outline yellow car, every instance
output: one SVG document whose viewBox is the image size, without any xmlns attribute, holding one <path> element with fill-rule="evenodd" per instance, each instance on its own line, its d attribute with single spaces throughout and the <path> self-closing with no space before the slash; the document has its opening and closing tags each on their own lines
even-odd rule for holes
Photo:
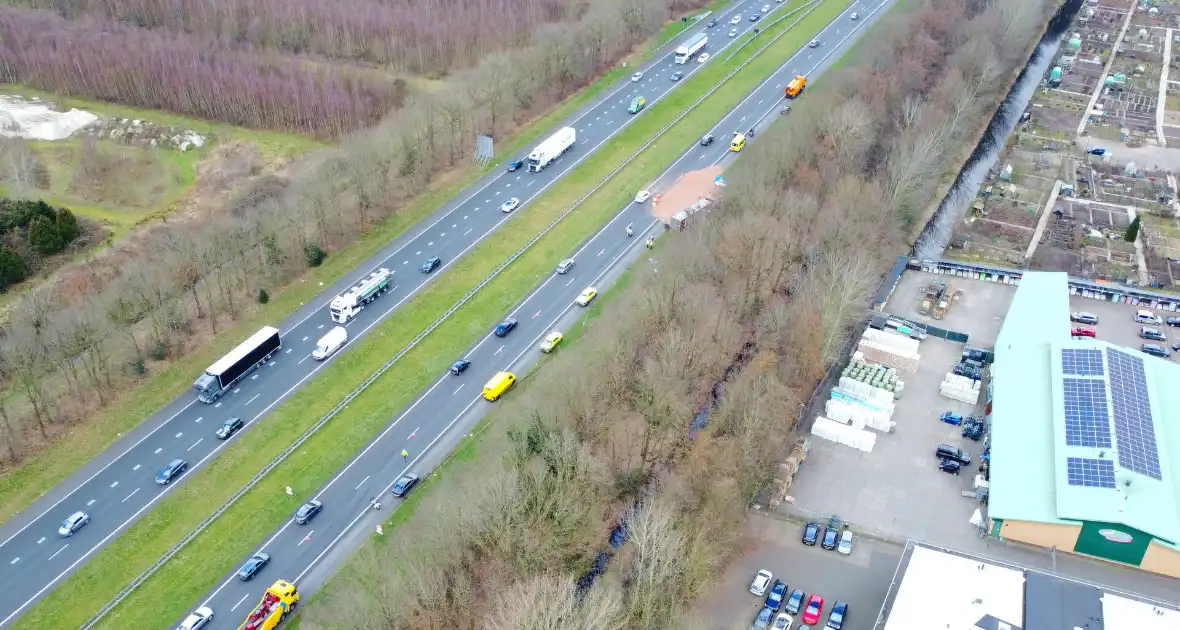
<svg viewBox="0 0 1180 630">
<path fill-rule="evenodd" d="M 563 341 L 564 337 L 562 333 L 557 331 L 553 331 L 547 335 L 540 345 L 540 350 L 545 353 L 550 353 Z"/>
<path fill-rule="evenodd" d="M 598 293 L 597 289 L 593 287 L 586 287 L 576 300 L 576 303 L 580 306 L 584 307 L 589 305 L 594 300 Z"/>
</svg>

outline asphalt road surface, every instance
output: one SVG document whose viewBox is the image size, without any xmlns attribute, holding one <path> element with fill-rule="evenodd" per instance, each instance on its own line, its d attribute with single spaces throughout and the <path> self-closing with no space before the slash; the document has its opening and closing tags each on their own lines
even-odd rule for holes
<svg viewBox="0 0 1180 630">
<path fill-rule="evenodd" d="M 407 470 L 425 478 L 492 405 L 481 398 L 482 387 L 496 372 L 507 370 L 522 376 L 542 355 L 537 346 L 550 330 L 567 331 L 579 325 L 583 310 L 573 302 L 588 285 L 603 290 L 630 264 L 644 257 L 646 236 L 664 234 L 663 225 L 653 219 L 646 204 L 630 204 L 571 255 L 577 264 L 568 274 L 553 274 L 505 316 L 518 319 L 518 327 L 503 339 L 490 332 L 463 357 L 473 363 L 461 376 L 442 375 L 323 488 L 298 488 L 298 480 L 291 480 L 297 499 L 292 502 L 292 512 L 308 497 L 324 502 L 324 511 L 305 526 L 289 520 L 260 547 L 273 559 L 253 581 L 242 582 L 231 573 L 200 603 L 215 610 L 216 618 L 208 628 L 237 628 L 271 583 L 280 578 L 296 582 L 305 596 L 315 590 L 400 502 L 389 494 L 392 484 Z M 712 129 L 719 139 L 709 147 L 692 146 L 648 189 L 659 192 L 688 171 L 733 161 L 737 156 L 728 150 L 727 130 L 767 127 L 782 107 L 784 85 L 798 73 L 814 78 L 851 46 L 892 0 L 860 0 L 827 26 L 820 36 L 821 46 L 802 49 Z M 369 507 L 371 498 L 379 496 L 383 508 L 377 513 Z M 628 224 L 634 227 L 634 237 L 625 235 Z M 410 454 L 406 460 L 398 456 L 404 448 Z M 849 20 L 851 12 L 859 13 L 859 20 Z M 542 371 L 530 378 L 545 378 Z"/>
<path fill-rule="evenodd" d="M 686 78 L 702 66 L 694 62 L 676 66 L 672 58 L 676 45 L 705 30 L 711 35 L 707 51 L 715 55 L 739 39 L 726 36 L 732 27 L 741 33 L 764 24 L 746 19 L 762 2 L 738 2 L 713 15 L 720 23 L 708 31 L 702 23 L 670 43 L 656 59 L 642 68 L 644 78 L 636 83 L 625 77 L 610 91 L 559 125 L 577 128 L 577 143 L 561 160 L 538 173 L 500 171 L 489 174 L 367 262 L 357 273 L 330 287 L 279 325 L 284 346 L 277 356 L 212 405 L 202 404 L 186 393 L 138 427 L 89 464 L 0 528 L 0 600 L 0 628 L 8 623 L 153 506 L 179 482 L 164 487 L 154 484 L 155 472 L 175 457 L 189 461 L 188 476 L 216 456 L 225 444 L 212 434 L 227 417 L 239 416 L 247 422 L 245 430 L 333 361 L 316 362 L 308 357 L 318 339 L 333 326 L 326 304 L 372 270 L 383 266 L 394 271 L 392 289 L 347 324 L 351 344 L 488 236 L 635 118 L 626 111 L 633 96 L 645 95 L 650 109 L 681 83 L 670 80 L 673 72 L 683 72 Z M 69 539 L 62 539 L 57 531 L 63 519 L 79 509 L 90 514 L 90 523 Z M 418 270 L 423 260 L 440 255 L 444 266 L 428 276 Z M 521 207 L 509 215 L 500 211 L 500 204 L 512 196 L 520 199 Z M 764 20 L 778 16 L 784 6 L 772 2 L 772 12 Z M 734 14 L 743 15 L 738 24 L 729 25 Z"/>
</svg>

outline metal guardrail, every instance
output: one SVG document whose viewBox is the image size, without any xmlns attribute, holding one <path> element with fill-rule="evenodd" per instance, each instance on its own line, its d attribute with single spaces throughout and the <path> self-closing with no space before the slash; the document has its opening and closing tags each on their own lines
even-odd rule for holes
<svg viewBox="0 0 1180 630">
<path fill-rule="evenodd" d="M 622 170 L 746 66 L 817 7 L 823 0 L 814 1 L 794 11 L 810 8 L 785 29 L 757 50 L 746 60 L 734 68 L 672 121 L 666 125 L 534 237 L 496 268 L 478 284 L 335 406 L 255 475 L 241 488 L 150 567 L 138 576 L 81 626 L 81 630 L 90 630 L 205 530 L 332 419 L 457 311 L 500 274 Z"/>
</svg>

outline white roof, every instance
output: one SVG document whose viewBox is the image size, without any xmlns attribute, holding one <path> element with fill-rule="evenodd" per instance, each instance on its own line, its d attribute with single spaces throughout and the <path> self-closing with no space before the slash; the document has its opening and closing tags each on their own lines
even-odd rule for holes
<svg viewBox="0 0 1180 630">
<path fill-rule="evenodd" d="M 257 332 L 226 355 L 221 359 L 208 368 L 207 373 L 219 375 L 247 355 L 261 344 L 265 340 L 274 335 L 277 335 L 279 331 L 272 327 L 267 326 Z"/>
<path fill-rule="evenodd" d="M 1024 587 L 1025 578 L 1023 571 L 986 563 L 976 559 L 941 552 L 915 545 L 883 630 L 973 630 L 980 619 L 988 615 L 1017 627 L 1023 623 Z"/>
</svg>

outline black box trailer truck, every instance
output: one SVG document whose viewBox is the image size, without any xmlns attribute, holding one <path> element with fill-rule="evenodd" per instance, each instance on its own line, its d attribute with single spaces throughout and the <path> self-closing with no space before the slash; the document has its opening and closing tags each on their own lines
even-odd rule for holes
<svg viewBox="0 0 1180 630">
<path fill-rule="evenodd" d="M 281 346 L 279 331 L 272 327 L 264 327 L 211 366 L 193 383 L 199 401 L 206 403 L 213 403 L 240 380 L 272 356 Z"/>
</svg>

